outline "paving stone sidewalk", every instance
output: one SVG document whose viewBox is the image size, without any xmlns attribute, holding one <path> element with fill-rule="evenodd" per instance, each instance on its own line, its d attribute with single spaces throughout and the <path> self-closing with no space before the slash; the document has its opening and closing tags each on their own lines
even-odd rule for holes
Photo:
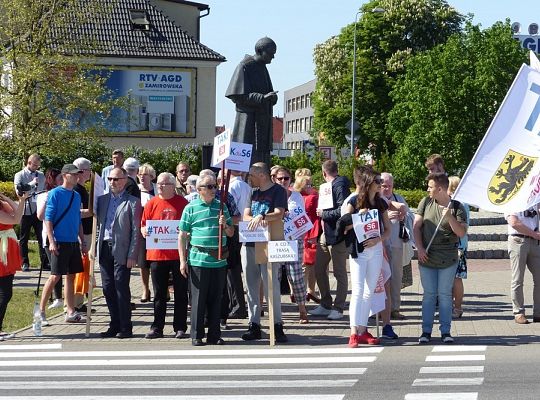
<svg viewBox="0 0 540 400">
<path fill-rule="evenodd" d="M 469 277 L 464 281 L 465 289 L 464 316 L 452 323 L 452 333 L 458 343 L 498 343 L 502 344 L 537 341 L 540 334 L 540 323 L 531 323 L 527 325 L 517 325 L 513 320 L 510 299 L 510 273 L 508 260 L 469 260 Z M 30 327 L 21 330 L 9 343 L 27 343 L 74 342 L 81 341 L 113 344 L 119 342 L 137 345 L 156 341 L 165 344 L 191 347 L 189 339 L 174 339 L 172 328 L 172 309 L 169 305 L 164 338 L 151 341 L 143 337 L 149 329 L 153 316 L 153 303 L 140 303 L 141 288 L 139 270 L 134 268 L 131 281 L 132 297 L 137 309 L 133 312 L 134 337 L 130 339 L 101 339 L 98 333 L 107 329 L 108 313 L 103 297 L 98 297 L 92 306 L 97 311 L 92 315 L 90 337 L 85 337 L 85 324 L 73 324 L 65 323 L 62 315 L 49 320 L 52 325 L 43 329 L 43 337 L 35 337 Z M 319 317 L 310 317 L 310 323 L 306 325 L 299 325 L 297 307 L 290 302 L 289 296 L 282 296 L 282 302 L 285 331 L 289 338 L 289 345 L 346 345 L 349 333 L 348 312 L 341 321 L 332 321 Z M 400 339 L 396 341 L 384 341 L 385 345 L 395 344 L 399 345 L 416 343 L 418 337 L 421 332 L 421 287 L 416 262 L 413 262 L 414 285 L 403 290 L 402 311 L 407 320 L 393 322 L 394 328 Z M 247 325 L 247 320 L 228 320 L 229 329 L 222 333 L 228 345 L 268 345 L 267 335 L 255 343 L 242 341 L 240 337 Z M 35 286 L 38 274 L 37 270 L 16 275 L 15 286 Z M 527 304 L 532 303 L 532 276 L 527 272 L 525 280 L 525 296 Z M 268 327 L 267 315 L 262 320 L 263 331 Z M 331 286 L 335 290 L 335 281 L 331 272 Z M 434 326 L 434 337 L 438 337 L 438 326 Z M 308 308 L 314 307 L 313 303 L 308 303 Z M 530 306 L 527 315 L 531 317 Z"/>
</svg>

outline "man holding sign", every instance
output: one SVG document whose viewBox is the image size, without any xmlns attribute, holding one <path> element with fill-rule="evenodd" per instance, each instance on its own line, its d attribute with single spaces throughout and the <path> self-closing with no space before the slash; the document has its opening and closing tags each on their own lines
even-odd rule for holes
<svg viewBox="0 0 540 400">
<path fill-rule="evenodd" d="M 275 324 L 275 338 L 278 343 L 288 342 L 283 330 L 281 311 L 280 287 L 278 279 L 278 271 L 280 264 L 272 263 L 272 283 L 273 293 L 269 294 L 267 290 L 268 286 L 268 273 L 266 264 L 260 264 L 256 262 L 255 248 L 253 243 L 246 243 L 246 250 L 247 265 L 245 267 L 245 274 L 247 286 L 247 294 L 249 317 L 249 328 L 242 336 L 243 340 L 253 340 L 261 338 L 260 316 L 261 308 L 259 292 L 261 280 L 263 280 L 266 298 L 271 294 Z M 267 226 L 270 221 L 281 221 L 287 206 L 287 192 L 280 186 L 271 182 L 268 167 L 265 163 L 256 163 L 250 168 L 249 176 L 252 186 L 257 187 L 252 196 L 250 208 L 246 208 L 244 212 L 244 220 L 249 222 L 248 229 L 255 229 L 259 226 Z"/>
<path fill-rule="evenodd" d="M 187 307 L 188 303 L 187 290 L 187 278 L 180 273 L 179 253 L 174 242 L 170 249 L 154 249 L 152 242 L 147 240 L 147 247 L 146 258 L 150 263 L 150 271 L 155 294 L 154 299 L 154 319 L 150 332 L 145 335 L 147 339 L 162 338 L 166 314 L 169 276 L 172 272 L 172 277 L 174 293 L 174 309 L 173 326 L 176 339 L 184 338 L 187 328 Z M 179 221 L 187 202 L 183 197 L 175 193 L 175 177 L 170 173 L 166 172 L 160 174 L 157 179 L 158 195 L 149 200 L 145 205 L 141 222 L 141 233 L 146 239 L 150 233 L 147 228 L 147 220 L 172 220 Z"/>
<path fill-rule="evenodd" d="M 322 166 L 323 176 L 327 184 L 331 184 L 332 207 L 319 206 L 316 211 L 318 216 L 322 218 L 323 228 L 323 233 L 319 239 L 316 252 L 315 273 L 321 296 L 321 302 L 319 306 L 308 312 L 316 316 L 325 316 L 329 319 L 336 320 L 343 318 L 343 312 L 348 289 L 348 279 L 346 267 L 346 262 L 348 254 L 344 239 L 338 240 L 338 235 L 335 224 L 341 215 L 341 207 L 344 201 L 350 193 L 350 184 L 347 178 L 339 176 L 337 164 L 334 160 L 326 160 Z M 328 274 L 328 266 L 331 259 L 333 267 L 333 272 L 337 282 L 337 291 L 333 306 Z M 319 202 L 325 197 L 320 193 Z"/>
</svg>

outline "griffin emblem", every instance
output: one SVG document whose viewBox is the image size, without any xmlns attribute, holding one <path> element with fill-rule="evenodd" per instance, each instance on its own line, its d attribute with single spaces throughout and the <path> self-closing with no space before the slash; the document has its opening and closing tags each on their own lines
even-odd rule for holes
<svg viewBox="0 0 540 400">
<path fill-rule="evenodd" d="M 531 171 L 538 157 L 534 157 L 528 156 L 509 150 L 505 156 L 503 161 L 499 166 L 496 173 L 491 180 L 488 189 L 488 198 L 493 204 L 500 205 L 507 203 L 521 188 L 527 177 Z"/>
</svg>

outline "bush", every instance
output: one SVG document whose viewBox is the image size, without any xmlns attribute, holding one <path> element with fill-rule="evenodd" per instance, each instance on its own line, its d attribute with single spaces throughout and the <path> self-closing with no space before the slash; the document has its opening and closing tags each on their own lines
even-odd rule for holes
<svg viewBox="0 0 540 400">
<path fill-rule="evenodd" d="M 425 190 L 419 189 L 416 189 L 412 190 L 395 190 L 395 192 L 403 196 L 409 206 L 409 207 L 416 208 L 423 197 L 427 196 L 427 192 Z"/>
<path fill-rule="evenodd" d="M 202 163 L 202 146 L 198 144 L 185 145 L 177 144 L 165 148 L 151 149 L 147 149 L 137 146 L 131 146 L 123 150 L 126 157 L 135 157 L 142 164 L 147 163 L 153 166 L 157 174 L 164 172 L 170 172 L 175 174 L 177 164 L 181 161 L 187 162 L 190 166 L 191 170 L 193 174 L 198 174 L 201 169 Z"/>
<path fill-rule="evenodd" d="M 0 182 L 0 193 L 1 193 L 14 200 L 18 200 L 15 192 L 14 187 L 13 181 L 7 181 L 5 182 Z"/>
<path fill-rule="evenodd" d="M 272 156 L 272 165 L 280 165 L 290 170 L 293 177 L 294 177 L 295 171 L 300 168 L 309 168 L 312 174 L 312 185 L 317 186 L 323 183 L 321 166 L 323 162 L 323 156 L 321 152 L 316 152 L 312 155 L 302 152 L 294 152 L 292 157 L 280 158 L 276 156 Z"/>
</svg>

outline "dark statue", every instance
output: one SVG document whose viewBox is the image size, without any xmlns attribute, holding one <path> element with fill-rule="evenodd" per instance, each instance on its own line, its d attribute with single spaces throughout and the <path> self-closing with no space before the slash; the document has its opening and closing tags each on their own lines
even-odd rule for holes
<svg viewBox="0 0 540 400">
<path fill-rule="evenodd" d="M 273 144 L 272 131 L 272 109 L 277 101 L 277 93 L 273 89 L 271 81 L 266 65 L 272 62 L 277 49 L 275 42 L 266 36 L 258 41 L 255 46 L 255 55 L 246 55 L 237 67 L 232 77 L 225 95 L 236 104 L 236 117 L 233 132 L 233 141 L 252 144 L 253 148 L 251 163 L 264 162 L 271 166 L 271 153 Z"/>
</svg>

